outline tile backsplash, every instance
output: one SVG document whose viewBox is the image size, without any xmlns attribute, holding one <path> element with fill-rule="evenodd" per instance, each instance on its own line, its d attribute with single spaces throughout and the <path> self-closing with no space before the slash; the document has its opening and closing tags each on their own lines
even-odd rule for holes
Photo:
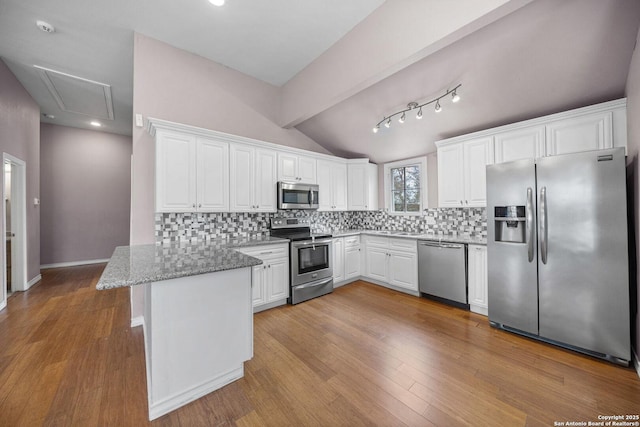
<svg viewBox="0 0 640 427">
<path fill-rule="evenodd" d="M 487 231 L 486 208 L 437 208 L 424 210 L 422 215 L 416 216 L 391 215 L 384 211 L 371 211 L 324 212 L 300 210 L 290 210 L 273 213 L 156 213 L 155 218 L 155 233 L 157 242 L 166 243 L 185 240 L 193 241 L 231 237 L 246 237 L 269 234 L 269 223 L 271 218 L 275 216 L 297 217 L 308 218 L 314 231 L 330 232 L 334 230 L 351 229 L 371 229 L 443 234 L 474 237 L 486 237 Z"/>
</svg>

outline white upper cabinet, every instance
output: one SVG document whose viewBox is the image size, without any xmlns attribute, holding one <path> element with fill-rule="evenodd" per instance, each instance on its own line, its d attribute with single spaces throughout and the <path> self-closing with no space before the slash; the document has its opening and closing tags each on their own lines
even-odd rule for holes
<svg viewBox="0 0 640 427">
<path fill-rule="evenodd" d="M 495 163 L 500 163 L 524 159 L 531 159 L 543 157 L 545 154 L 545 125 L 539 125 L 511 131 L 497 133 L 494 137 L 495 151 Z"/>
<path fill-rule="evenodd" d="M 613 134 L 612 130 L 613 120 L 613 113 L 610 111 L 606 112 L 600 112 L 583 116 L 569 118 L 552 122 L 546 126 L 547 150 L 548 155 L 557 155 L 592 150 L 604 149 L 613 147 Z"/>
<path fill-rule="evenodd" d="M 347 210 L 347 165 L 343 163 L 324 160 L 317 160 L 317 182 L 319 186 L 319 211 L 342 211 Z"/>
<path fill-rule="evenodd" d="M 196 139 L 196 149 L 197 165 L 196 169 L 197 177 L 196 184 L 198 207 L 198 211 L 211 212 L 216 212 L 227 211 L 229 207 L 229 146 L 226 142 L 222 142 L 199 137 Z"/>
<path fill-rule="evenodd" d="M 228 143 L 192 135 L 169 131 L 158 131 L 156 135 L 156 212 L 208 212 L 229 211 L 229 151 Z"/>
<path fill-rule="evenodd" d="M 316 159 L 311 157 L 304 156 L 288 153 L 278 153 L 278 181 L 295 182 L 299 182 L 309 184 L 316 184 Z"/>
<path fill-rule="evenodd" d="M 438 189 L 439 207 L 459 207 L 463 206 L 464 181 L 463 162 L 463 148 L 461 144 L 456 144 L 439 148 L 437 153 L 438 171 Z"/>
<path fill-rule="evenodd" d="M 347 167 L 348 168 L 347 199 L 348 210 L 365 211 L 378 210 L 378 169 L 377 165 L 366 162 L 359 162 L 357 163 L 349 163 Z"/>
<path fill-rule="evenodd" d="M 230 177 L 230 210 L 238 212 L 276 212 L 276 152 L 272 150 L 255 148 L 256 147 L 240 144 L 232 144 L 230 151 L 231 172 Z"/>
<path fill-rule="evenodd" d="M 493 139 L 488 137 L 466 141 L 461 144 L 455 144 L 444 146 L 438 149 L 438 194 L 440 207 L 463 207 L 486 206 L 486 166 L 493 163 Z"/>
</svg>

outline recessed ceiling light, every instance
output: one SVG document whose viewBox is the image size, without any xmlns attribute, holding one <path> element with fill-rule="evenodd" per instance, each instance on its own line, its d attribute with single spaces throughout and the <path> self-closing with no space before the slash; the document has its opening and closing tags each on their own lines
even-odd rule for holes
<svg viewBox="0 0 640 427">
<path fill-rule="evenodd" d="M 96 121 L 92 121 L 89 123 L 93 126 L 97 127 L 101 127 L 103 125 L 100 122 Z"/>
<path fill-rule="evenodd" d="M 212 5 L 219 6 L 223 6 L 225 4 L 225 0 L 209 0 L 209 1 Z"/>
</svg>

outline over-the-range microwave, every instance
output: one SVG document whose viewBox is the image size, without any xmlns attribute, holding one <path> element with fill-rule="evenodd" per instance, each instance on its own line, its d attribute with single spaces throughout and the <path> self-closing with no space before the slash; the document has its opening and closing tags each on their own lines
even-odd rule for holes
<svg viewBox="0 0 640 427">
<path fill-rule="evenodd" d="M 284 210 L 287 209 L 318 209 L 319 191 L 319 186 L 315 184 L 293 183 L 280 181 L 277 185 L 278 203 L 278 209 Z"/>
</svg>

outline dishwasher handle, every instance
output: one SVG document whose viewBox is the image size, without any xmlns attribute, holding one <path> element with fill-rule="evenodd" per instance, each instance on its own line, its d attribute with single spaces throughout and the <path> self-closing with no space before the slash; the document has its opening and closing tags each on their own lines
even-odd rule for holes
<svg viewBox="0 0 640 427">
<path fill-rule="evenodd" d="M 462 244 L 443 243 L 435 242 L 427 242 L 423 241 L 418 243 L 420 244 L 418 245 L 424 246 L 437 247 L 451 249 L 458 249 L 463 248 Z"/>
</svg>

